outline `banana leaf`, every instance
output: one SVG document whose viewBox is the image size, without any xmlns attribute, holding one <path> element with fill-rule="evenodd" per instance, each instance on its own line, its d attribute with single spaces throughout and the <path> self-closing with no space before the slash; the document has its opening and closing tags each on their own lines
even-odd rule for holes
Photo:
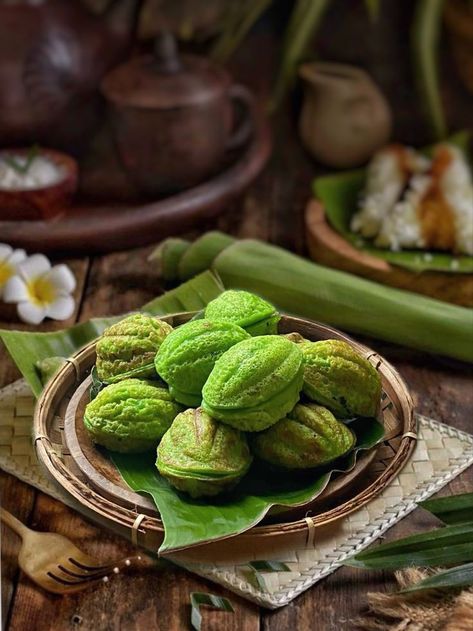
<svg viewBox="0 0 473 631">
<path fill-rule="evenodd" d="M 447 497 L 439 498 L 422 501 L 418 505 L 433 514 L 446 524 L 453 525 L 457 524 L 473 523 L 473 493 L 465 493 Z"/>
<path fill-rule="evenodd" d="M 346 562 L 347 565 L 367 569 L 397 569 L 414 566 L 433 567 L 473 561 L 473 523 L 443 527 L 426 533 L 407 537 L 391 543 L 383 544 L 357 555 Z"/>
<path fill-rule="evenodd" d="M 69 357 L 92 340 L 100 336 L 104 329 L 125 316 L 121 315 L 113 317 L 93 319 L 64 330 L 49 332 L 33 332 L 9 330 L 0 330 L 0 337 L 23 376 L 30 385 L 35 396 L 39 396 L 43 388 L 40 374 L 37 368 L 37 363 L 49 357 Z M 208 271 L 143 305 L 141 311 L 154 315 L 163 315 L 185 311 L 198 311 L 207 305 L 209 301 L 216 297 L 224 290 L 217 276 Z"/>
<path fill-rule="evenodd" d="M 343 172 L 316 178 L 313 184 L 313 190 L 316 197 L 322 202 L 327 219 L 333 228 L 356 248 L 376 257 L 383 259 L 392 264 L 417 272 L 433 270 L 451 273 L 473 273 L 473 256 L 454 256 L 449 254 L 432 251 L 406 250 L 395 252 L 385 249 L 375 247 L 371 242 L 352 232 L 350 228 L 351 219 L 357 209 L 359 197 L 365 185 L 366 173 L 365 168 L 353 171 Z M 455 144 L 467 154 L 469 136 L 468 132 L 461 132 L 449 138 L 449 142 Z M 431 147 L 423 151 L 427 155 L 431 152 Z"/>
<path fill-rule="evenodd" d="M 157 472 L 154 453 L 143 455 L 109 454 L 125 482 L 135 491 L 149 494 L 153 499 L 159 512 L 165 528 L 165 537 L 159 553 L 168 554 L 177 550 L 237 535 L 258 524 L 273 506 L 296 506 L 304 504 L 316 497 L 324 490 L 333 474 L 338 471 L 349 471 L 355 466 L 357 455 L 361 450 L 369 449 L 381 441 L 384 435 L 384 428 L 374 419 L 359 419 L 350 425 L 357 437 L 356 447 L 349 455 L 341 459 L 329 468 L 297 475 L 268 471 L 268 467 L 256 462 L 252 466 L 250 471 L 235 489 L 221 498 L 193 499 L 183 493 L 178 492 Z"/>
</svg>

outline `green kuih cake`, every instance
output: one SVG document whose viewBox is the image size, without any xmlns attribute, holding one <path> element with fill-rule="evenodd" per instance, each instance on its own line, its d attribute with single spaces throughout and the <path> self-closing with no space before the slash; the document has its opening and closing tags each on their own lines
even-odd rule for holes
<svg viewBox="0 0 473 631">
<path fill-rule="evenodd" d="M 189 409 L 178 415 L 158 446 L 156 465 L 160 474 L 164 477 L 176 488 L 194 497 L 217 495 L 234 487 L 249 469 L 252 459 L 244 434 L 214 420 L 200 408 L 196 409 Z"/>
<path fill-rule="evenodd" d="M 228 322 L 212 322 L 206 319 L 202 319 L 189 322 L 175 329 L 166 339 L 161 346 L 155 358 L 155 367 L 158 374 L 169 386 L 172 396 L 178 401 L 190 407 L 196 407 L 200 405 L 202 397 L 202 389 L 218 358 L 234 345 L 251 337 L 244 330 L 235 324 Z"/>
<path fill-rule="evenodd" d="M 316 342 L 302 342 L 298 346 L 302 350 L 304 357 L 304 379 L 303 392 L 311 400 L 330 409 L 337 416 L 341 418 L 349 418 L 355 416 L 375 417 L 381 395 L 381 379 L 378 372 L 371 363 L 354 350 L 352 346 L 342 340 L 325 340 Z"/>
<path fill-rule="evenodd" d="M 84 424 L 93 442 L 114 451 L 125 453 L 132 453 L 143 452 L 154 449 L 177 415 L 183 408 L 173 400 L 167 388 L 161 387 L 152 382 L 138 379 L 127 379 L 105 387 L 86 407 L 84 417 Z"/>
<path fill-rule="evenodd" d="M 278 323 L 280 319 L 280 315 L 272 305 L 258 296 L 246 291 L 234 290 L 228 290 L 210 302 L 206 308 L 205 313 L 205 317 L 212 321 L 220 321 L 231 322 L 238 325 L 243 328 L 252 336 L 273 334 L 277 334 Z"/>
<path fill-rule="evenodd" d="M 328 409 L 314 404 L 298 404 L 287 416 L 265 431 L 254 435 L 252 442 L 253 451 L 259 458 L 279 467 L 290 469 L 307 469 L 326 464 L 346 454 L 354 447 L 356 440 L 354 433 L 340 421 L 336 419 Z"/>
<path fill-rule="evenodd" d="M 240 430 L 254 432 L 266 429 L 285 416 L 297 403 L 303 380 L 303 357 L 300 346 L 281 336 L 256 336 L 241 342 L 230 349 L 217 361 L 204 386 L 202 407 L 213 417 Z"/>
<path fill-rule="evenodd" d="M 162 342 L 172 330 L 171 326 L 163 321 L 147 315 L 137 313 L 129 316 L 106 329 L 96 344 L 96 368 L 99 379 L 106 383 L 114 383 L 123 379 L 132 378 L 152 378 L 156 376 L 154 365 L 154 358 Z"/>
</svg>

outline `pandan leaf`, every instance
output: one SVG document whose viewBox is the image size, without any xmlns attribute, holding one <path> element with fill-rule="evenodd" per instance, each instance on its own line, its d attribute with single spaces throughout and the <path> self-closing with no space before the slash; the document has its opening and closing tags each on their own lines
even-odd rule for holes
<svg viewBox="0 0 473 631">
<path fill-rule="evenodd" d="M 276 109 L 280 105 L 295 79 L 298 66 L 306 52 L 321 22 L 330 0 L 297 0 L 286 31 L 283 45 L 282 60 L 273 91 L 271 109 Z"/>
<path fill-rule="evenodd" d="M 216 61 L 220 63 L 224 63 L 240 45 L 253 26 L 271 4 L 272 0 L 253 0 L 247 1 L 241 0 L 237 3 L 227 3 L 227 14 L 222 31 L 215 44 L 211 52 L 211 57 Z"/>
<path fill-rule="evenodd" d="M 256 560 L 248 563 L 250 570 L 250 578 L 260 590 L 267 591 L 267 586 L 262 572 L 290 572 L 290 569 L 284 562 L 274 561 Z"/>
<path fill-rule="evenodd" d="M 5 154 L 3 157 L 3 161 L 20 175 L 26 175 L 31 167 L 32 163 L 39 154 L 39 146 L 36 144 L 29 149 L 24 162 L 19 160 L 17 156 Z"/>
<path fill-rule="evenodd" d="M 297 476 L 274 472 L 268 473 L 268 468 L 259 462 L 254 462 L 249 472 L 235 488 L 223 496 L 215 498 L 194 499 L 183 493 L 177 493 L 166 480 L 160 476 L 155 466 L 155 454 L 141 455 L 110 453 L 109 455 L 126 483 L 135 491 L 149 494 L 153 498 L 165 528 L 165 539 L 158 553 L 163 554 L 204 543 L 230 537 L 245 531 L 259 523 L 272 507 L 303 505 L 319 495 L 325 488 L 335 472 L 353 470 L 358 452 L 371 448 L 382 440 L 385 429 L 374 419 L 360 419 L 350 426 L 357 436 L 356 448 L 347 456 L 339 460 L 329 468 L 309 471 Z"/>
<path fill-rule="evenodd" d="M 410 593 L 425 590 L 467 587 L 473 585 L 473 563 L 468 563 L 438 573 L 425 579 L 402 590 L 398 593 Z"/>
<path fill-rule="evenodd" d="M 364 0 L 365 6 L 369 16 L 372 22 L 376 22 L 379 16 L 380 12 L 380 0 Z"/>
<path fill-rule="evenodd" d="M 411 43 L 415 70 L 419 93 L 423 103 L 433 135 L 436 140 L 444 139 L 447 134 L 447 126 L 439 87 L 438 68 L 438 56 L 439 40 L 441 32 L 443 9 L 445 0 L 417 0 L 411 34 Z"/>
<path fill-rule="evenodd" d="M 285 563 L 277 561 L 255 560 L 248 564 L 253 570 L 260 572 L 279 572 L 281 571 L 288 572 L 292 571 Z"/>
<path fill-rule="evenodd" d="M 473 561 L 473 523 L 459 525 L 448 526 L 425 533 L 404 538 L 394 542 L 377 546 L 357 555 L 346 562 L 350 566 L 368 569 L 397 569 L 414 566 L 433 567 Z"/>
<path fill-rule="evenodd" d="M 190 596 L 191 606 L 191 626 L 197 631 L 201 631 L 202 616 L 200 610 L 200 606 L 207 606 L 213 609 L 229 612 L 234 612 L 234 609 L 231 603 L 227 598 L 207 593 L 195 592 L 191 592 Z"/>
<path fill-rule="evenodd" d="M 453 525 L 464 524 L 473 522 L 473 493 L 466 493 L 457 495 L 427 500 L 419 503 L 418 505 L 436 516 L 446 524 Z"/>
</svg>

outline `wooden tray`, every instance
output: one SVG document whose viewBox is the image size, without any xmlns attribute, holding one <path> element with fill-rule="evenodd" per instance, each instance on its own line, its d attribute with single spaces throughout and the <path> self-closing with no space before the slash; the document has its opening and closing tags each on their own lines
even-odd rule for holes
<svg viewBox="0 0 473 631">
<path fill-rule="evenodd" d="M 384 284 L 426 295 L 441 300 L 468 307 L 473 307 L 473 275 L 463 274 L 452 275 L 448 273 L 434 271 L 412 272 L 404 268 L 393 265 L 384 260 L 357 249 L 332 228 L 326 218 L 323 206 L 318 200 L 311 199 L 308 204 L 305 213 L 306 236 L 308 248 L 311 258 L 319 263 L 380 282 Z"/>
<path fill-rule="evenodd" d="M 72 255 L 102 253 L 146 245 L 178 233 L 187 231 L 203 220 L 214 218 L 223 211 L 231 200 L 240 195 L 262 170 L 271 152 L 271 141 L 269 123 L 256 105 L 248 111 L 254 132 L 251 139 L 245 148 L 237 153 L 224 170 L 205 183 L 161 200 L 147 203 L 105 203 L 73 206 L 65 214 L 50 221 L 0 221 L 0 238 L 12 246 L 24 248 L 29 251 L 39 250 L 45 253 L 60 252 Z"/>
<path fill-rule="evenodd" d="M 110 471 L 110 464 L 95 454 L 91 456 L 90 450 L 99 451 L 83 442 L 79 433 L 75 442 L 73 426 L 77 427 L 76 411 L 84 404 L 84 394 L 88 386 L 87 378 L 95 357 L 95 343 L 91 343 L 72 358 L 58 373 L 45 389 L 36 408 L 34 422 L 35 443 L 38 457 L 59 485 L 79 502 L 95 519 L 150 550 L 156 551 L 163 538 L 162 524 L 153 505 L 124 487 L 116 473 Z M 238 551 L 254 549 L 256 554 L 264 554 L 265 548 L 304 540 L 312 529 L 340 518 L 361 507 L 385 488 L 407 461 L 412 451 L 416 437 L 416 422 L 414 418 L 412 400 L 404 383 L 393 367 L 377 354 L 337 331 L 324 325 L 291 317 L 283 317 L 280 324 L 280 333 L 295 331 L 312 340 L 332 338 L 342 339 L 352 344 L 370 360 L 380 372 L 383 385 L 383 394 L 380 415 L 385 427 L 386 437 L 380 456 L 375 450 L 372 462 L 362 464 L 357 472 L 343 488 L 327 487 L 326 496 L 305 516 L 287 522 L 287 516 L 277 515 L 278 522 L 262 524 L 238 536 L 174 553 L 174 557 L 188 560 L 209 560 L 220 562 L 238 557 Z M 188 320 L 192 314 L 178 314 L 163 318 L 175 327 Z"/>
</svg>

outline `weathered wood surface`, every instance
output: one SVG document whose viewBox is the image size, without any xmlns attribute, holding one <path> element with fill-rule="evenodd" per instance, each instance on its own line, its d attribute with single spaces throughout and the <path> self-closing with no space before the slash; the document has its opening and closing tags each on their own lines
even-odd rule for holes
<svg viewBox="0 0 473 631">
<path fill-rule="evenodd" d="M 2 527 L 2 596 L 4 623 L 10 631 L 76 631 L 80 629 L 142 631 L 162 630 L 173 631 L 189 628 L 189 593 L 196 590 L 225 593 L 216 586 L 179 569 L 159 571 L 151 568 L 139 574 L 119 577 L 94 590 L 65 598 L 44 594 L 17 570 L 18 540 L 16 536 Z M 233 204 L 217 223 L 201 225 L 202 231 L 215 226 L 239 237 L 253 237 L 270 241 L 301 254 L 305 253 L 303 211 L 310 193 L 310 180 L 321 168 L 310 160 L 298 143 L 294 117 L 283 115 L 273 122 L 275 150 L 267 169 L 239 203 Z M 412 97 L 412 87 L 405 36 L 408 19 L 399 8 L 411 3 L 391 3 L 391 14 L 381 18 L 378 28 L 367 27 L 362 2 L 350 3 L 349 20 L 339 18 L 347 4 L 337 0 L 327 18 L 327 27 L 319 38 L 318 49 L 322 58 L 362 64 L 375 76 L 395 107 L 395 137 L 412 142 L 425 143 L 425 130 L 419 123 L 419 110 Z M 351 628 L 350 619 L 359 614 L 367 591 L 386 590 L 393 586 L 391 574 L 342 568 L 279 611 L 267 612 L 227 592 L 236 608 L 235 615 L 204 612 L 204 629 L 284 631 L 295 629 L 326 631 Z M 132 310 L 161 292 L 163 285 L 147 259 L 150 247 L 73 263 L 78 281 L 78 310 L 73 319 L 83 321 L 93 316 L 117 314 Z M 473 431 L 473 401 L 472 372 L 464 365 L 371 340 L 364 340 L 383 354 L 400 370 L 413 392 L 420 412 L 467 431 Z M 105 559 L 132 553 L 128 542 L 94 526 L 60 503 L 1 473 L 2 504 L 35 529 L 58 531 L 69 537 L 80 547 Z M 267 79 L 271 74 L 274 52 L 262 32 L 259 36 L 257 51 L 248 46 L 243 49 L 238 62 L 238 76 L 261 92 L 267 92 Z M 456 128 L 471 124 L 471 102 L 453 73 L 449 73 L 445 86 L 451 121 Z M 389 531 L 386 538 L 390 539 L 418 531 L 434 524 L 435 520 L 418 509 Z M 0 388 L 19 376 L 4 350 L 0 348 Z M 442 493 L 473 491 L 473 473 L 470 469 L 454 480 Z M 45 330 L 59 326 L 49 323 L 40 328 Z"/>
</svg>

